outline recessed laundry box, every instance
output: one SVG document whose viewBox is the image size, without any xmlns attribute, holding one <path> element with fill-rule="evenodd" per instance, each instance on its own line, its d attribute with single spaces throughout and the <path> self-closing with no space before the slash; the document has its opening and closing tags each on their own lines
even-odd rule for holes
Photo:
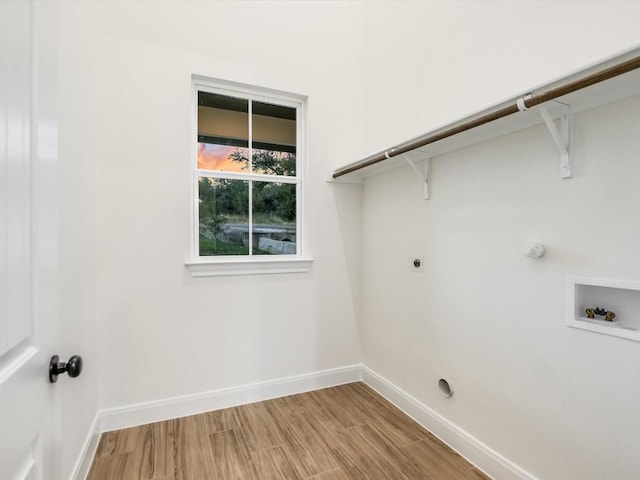
<svg viewBox="0 0 640 480">
<path fill-rule="evenodd" d="M 640 282 L 633 281 L 580 277 L 568 277 L 566 284 L 566 316 L 565 323 L 571 327 L 616 336 L 633 340 L 640 341 Z"/>
</svg>

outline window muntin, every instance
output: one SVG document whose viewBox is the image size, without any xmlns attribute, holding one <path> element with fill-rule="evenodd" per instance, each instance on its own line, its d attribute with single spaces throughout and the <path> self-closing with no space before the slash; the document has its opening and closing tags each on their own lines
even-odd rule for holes
<svg viewBox="0 0 640 480">
<path fill-rule="evenodd" d="M 197 143 L 194 178 L 196 195 L 194 257 L 200 258 L 260 256 L 300 256 L 300 161 L 298 150 L 301 134 L 300 119 L 301 103 L 298 99 L 271 98 L 247 92 L 240 93 L 205 85 L 195 84 Z"/>
</svg>

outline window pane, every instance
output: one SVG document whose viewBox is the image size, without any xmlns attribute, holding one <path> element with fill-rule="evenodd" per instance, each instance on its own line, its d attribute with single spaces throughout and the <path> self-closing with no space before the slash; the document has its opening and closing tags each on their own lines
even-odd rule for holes
<svg viewBox="0 0 640 480">
<path fill-rule="evenodd" d="M 296 185 L 278 183 L 253 181 L 253 234 L 254 254 L 260 255 L 269 254 L 296 254 Z"/>
<path fill-rule="evenodd" d="M 248 165 L 249 149 L 245 147 L 239 147 L 223 145 L 202 143 L 198 142 L 198 168 L 202 169 L 234 172 L 247 171 Z"/>
<path fill-rule="evenodd" d="M 238 180 L 214 179 L 203 177 L 199 177 L 198 185 L 199 189 L 199 256 L 228 255 L 247 255 L 249 251 L 249 182 Z"/>
<path fill-rule="evenodd" d="M 296 126 L 296 109 L 254 101 L 252 105 L 253 141 L 253 171 L 258 173 L 296 176 L 296 170 L 295 160 L 297 131 Z"/>
<path fill-rule="evenodd" d="M 253 150 L 253 166 L 254 172 L 263 174 L 295 176 L 296 174 L 296 157 L 295 153 L 269 150 Z"/>
<path fill-rule="evenodd" d="M 198 168 L 213 170 L 220 170 L 238 172 L 248 169 L 249 125 L 249 100 L 205 92 L 198 92 Z"/>
</svg>

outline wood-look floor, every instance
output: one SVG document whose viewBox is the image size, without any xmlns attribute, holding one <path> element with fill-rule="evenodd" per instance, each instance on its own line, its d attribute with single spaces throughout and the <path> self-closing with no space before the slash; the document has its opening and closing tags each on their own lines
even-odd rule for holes
<svg viewBox="0 0 640 480">
<path fill-rule="evenodd" d="M 488 478 L 428 432 L 364 384 L 360 382 L 316 391 L 103 434 L 89 475 L 88 480 L 217 480 L 240 479 L 255 480 L 288 479 L 340 480 L 356 479 L 475 480 Z"/>
</svg>

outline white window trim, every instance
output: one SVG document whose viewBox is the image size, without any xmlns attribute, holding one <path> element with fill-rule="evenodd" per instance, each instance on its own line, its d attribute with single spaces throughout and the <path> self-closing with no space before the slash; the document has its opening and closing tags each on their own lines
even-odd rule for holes
<svg viewBox="0 0 640 480">
<path fill-rule="evenodd" d="M 278 255 L 278 259 L 266 258 L 257 258 L 241 257 L 233 259 L 229 257 L 218 257 L 221 259 L 215 261 L 201 260 L 196 260 L 184 262 L 193 277 L 222 276 L 266 274 L 299 273 L 304 273 L 309 271 L 312 265 L 313 259 L 293 256 Z"/>
<path fill-rule="evenodd" d="M 208 91 L 233 96 L 241 96 L 248 99 L 292 107 L 297 109 L 296 124 L 297 132 L 296 177 L 278 177 L 256 174 L 235 174 L 231 172 L 217 172 L 215 176 L 248 180 L 263 180 L 297 184 L 296 214 L 296 254 L 267 256 L 253 255 L 225 256 L 199 256 L 198 194 L 197 176 L 210 176 L 205 172 L 197 169 L 197 142 L 191 141 L 190 163 L 192 192 L 191 210 L 191 258 L 184 263 L 194 277 L 269 274 L 302 273 L 309 271 L 313 262 L 312 258 L 304 256 L 306 249 L 306 238 L 303 226 L 303 196 L 306 155 L 305 118 L 306 97 L 288 93 L 194 75 L 192 79 L 192 108 L 191 139 L 197 138 L 198 102 L 198 91 Z"/>
</svg>

